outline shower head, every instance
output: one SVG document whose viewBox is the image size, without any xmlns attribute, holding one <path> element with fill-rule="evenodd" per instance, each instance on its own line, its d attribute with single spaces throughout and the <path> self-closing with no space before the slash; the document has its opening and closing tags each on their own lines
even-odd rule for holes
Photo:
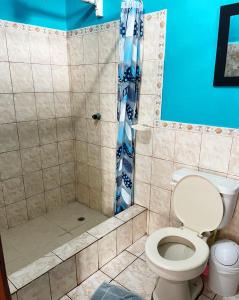
<svg viewBox="0 0 239 300">
<path fill-rule="evenodd" d="M 89 3 L 95 6 L 96 14 L 97 17 L 103 17 L 103 0 L 81 0 L 84 2 Z"/>
</svg>

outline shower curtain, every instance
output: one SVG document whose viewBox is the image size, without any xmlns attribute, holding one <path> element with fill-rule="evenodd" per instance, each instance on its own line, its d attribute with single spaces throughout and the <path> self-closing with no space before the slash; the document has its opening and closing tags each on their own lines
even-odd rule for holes
<svg viewBox="0 0 239 300">
<path fill-rule="evenodd" d="M 135 141 L 136 133 L 132 126 L 132 125 L 137 123 L 138 116 L 139 94 L 141 75 L 141 66 L 143 27 L 143 4 L 141 0 L 123 0 L 121 7 L 120 34 L 120 44 L 119 49 L 120 55 L 120 59 L 118 71 L 118 97 L 117 116 L 119 124 L 117 141 L 116 162 L 116 184 L 115 207 L 115 214 L 117 214 L 133 204 L 135 156 Z"/>
</svg>

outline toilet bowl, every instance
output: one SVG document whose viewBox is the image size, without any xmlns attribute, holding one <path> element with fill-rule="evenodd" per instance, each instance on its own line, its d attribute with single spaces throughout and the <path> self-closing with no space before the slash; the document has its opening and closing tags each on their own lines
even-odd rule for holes
<svg viewBox="0 0 239 300">
<path fill-rule="evenodd" d="M 203 233 L 215 230 L 220 224 L 222 220 L 224 211 L 222 198 L 219 191 L 215 185 L 206 178 L 196 175 L 190 175 L 182 178 L 177 184 L 174 191 L 172 200 L 174 209 L 176 215 L 183 225 L 180 229 L 171 227 L 159 229 L 148 237 L 145 248 L 146 258 L 148 265 L 158 276 L 158 281 L 152 296 L 153 300 L 193 300 L 197 298 L 203 287 L 200 277 L 206 267 L 209 256 L 209 248 L 203 236 Z"/>
</svg>

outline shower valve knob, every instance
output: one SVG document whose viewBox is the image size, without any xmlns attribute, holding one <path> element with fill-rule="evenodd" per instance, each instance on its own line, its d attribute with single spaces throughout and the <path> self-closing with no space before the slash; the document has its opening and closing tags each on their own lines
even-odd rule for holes
<svg viewBox="0 0 239 300">
<path fill-rule="evenodd" d="M 92 119 L 97 120 L 101 120 L 101 114 L 100 113 L 96 113 L 92 115 Z"/>
</svg>

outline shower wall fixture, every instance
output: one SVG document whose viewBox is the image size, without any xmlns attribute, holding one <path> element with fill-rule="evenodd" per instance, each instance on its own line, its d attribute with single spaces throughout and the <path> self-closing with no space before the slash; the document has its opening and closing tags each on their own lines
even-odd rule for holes
<svg viewBox="0 0 239 300">
<path fill-rule="evenodd" d="M 97 17 L 103 17 L 103 0 L 83 0 L 81 1 L 86 2 L 94 5 L 95 6 L 96 14 Z"/>
</svg>

